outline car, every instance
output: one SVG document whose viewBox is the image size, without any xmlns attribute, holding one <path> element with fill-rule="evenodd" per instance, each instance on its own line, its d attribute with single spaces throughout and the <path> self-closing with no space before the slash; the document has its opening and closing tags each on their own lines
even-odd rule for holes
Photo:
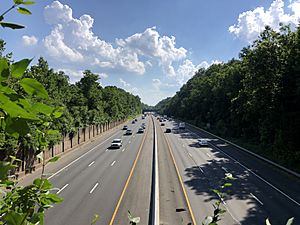
<svg viewBox="0 0 300 225">
<path fill-rule="evenodd" d="M 159 125 L 164 126 L 165 126 L 165 123 L 162 123 Z"/>
<path fill-rule="evenodd" d="M 122 140 L 120 139 L 114 139 L 111 144 L 110 148 L 120 148 L 122 145 Z"/>
<path fill-rule="evenodd" d="M 198 141 L 198 145 L 201 147 L 202 146 L 208 146 L 208 141 L 205 139 L 199 139 Z"/>
<path fill-rule="evenodd" d="M 144 129 L 141 127 L 140 127 L 137 132 L 138 133 L 144 133 Z"/>
<path fill-rule="evenodd" d="M 185 124 L 186 123 L 183 122 L 179 123 L 179 129 L 185 129 Z"/>
<path fill-rule="evenodd" d="M 125 133 L 125 135 L 132 135 L 132 130 L 131 129 L 127 129 Z"/>
<path fill-rule="evenodd" d="M 135 121 L 139 121 L 136 119 L 135 117 Z"/>
<path fill-rule="evenodd" d="M 171 129 L 170 128 L 166 128 L 165 134 L 166 133 L 171 133 Z"/>
<path fill-rule="evenodd" d="M 142 119 L 145 119 L 144 115 L 143 117 L 142 115 Z"/>
<path fill-rule="evenodd" d="M 126 126 L 125 124 L 122 129 L 125 130 L 129 129 L 128 128 L 127 124 Z"/>
<path fill-rule="evenodd" d="M 141 128 L 146 129 L 146 126 L 145 125 L 141 125 Z"/>
<path fill-rule="evenodd" d="M 135 124 L 135 120 L 134 121 L 133 119 L 132 124 Z"/>
</svg>

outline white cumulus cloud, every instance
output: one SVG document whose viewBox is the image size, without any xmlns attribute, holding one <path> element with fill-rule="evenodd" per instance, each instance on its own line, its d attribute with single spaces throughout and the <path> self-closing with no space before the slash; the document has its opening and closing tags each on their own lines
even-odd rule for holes
<svg viewBox="0 0 300 225">
<path fill-rule="evenodd" d="M 194 65 L 192 61 L 188 59 L 186 59 L 177 69 L 174 74 L 170 76 L 170 77 L 174 78 L 179 85 L 183 85 L 185 83 L 191 78 L 195 75 L 195 74 L 200 68 L 204 68 L 206 69 L 213 64 L 219 64 L 223 62 L 216 60 L 211 61 L 211 63 L 209 63 L 206 61 L 204 61 L 197 65 Z"/>
<path fill-rule="evenodd" d="M 248 11 L 244 12 L 239 15 L 237 24 L 235 24 L 229 27 L 229 32 L 234 34 L 238 38 L 251 42 L 257 38 L 267 25 L 274 29 L 278 31 L 280 26 L 279 25 L 280 23 L 287 24 L 291 24 L 293 28 L 298 25 L 300 17 L 300 0 L 293 0 L 289 1 L 288 9 L 289 8 L 293 14 L 286 13 L 284 9 L 285 4 L 283 0 L 274 0 L 268 9 L 265 10 L 264 7 L 258 7 L 253 10 Z"/>
<path fill-rule="evenodd" d="M 173 61 L 177 61 L 186 57 L 187 50 L 184 47 L 176 48 L 176 43 L 174 35 L 170 37 L 166 36 L 161 36 L 156 29 L 156 27 L 146 29 L 143 33 L 137 33 L 125 39 L 117 39 L 116 42 L 118 45 L 126 49 L 129 49 L 134 52 L 141 55 L 146 56 L 150 58 L 154 58 L 158 59 L 165 73 L 170 75 L 174 75 L 174 69 L 172 65 Z"/>
<path fill-rule="evenodd" d="M 45 19 L 52 27 L 51 33 L 43 39 L 44 48 L 47 54 L 54 60 L 66 63 L 80 63 L 85 66 L 98 66 L 98 68 L 124 69 L 130 72 L 141 74 L 145 73 L 145 65 L 138 59 L 138 54 L 127 49 L 119 47 L 114 48 L 113 45 L 101 39 L 92 32 L 94 20 L 90 15 L 83 15 L 78 18 L 73 18 L 72 9 L 67 5 L 63 5 L 58 1 L 54 1 L 53 3 L 45 7 L 44 14 Z"/>
<path fill-rule="evenodd" d="M 156 90 L 159 90 L 161 85 L 162 85 L 162 81 L 161 83 L 160 79 L 154 78 L 156 79 L 152 79 L 152 84 Z"/>
<path fill-rule="evenodd" d="M 31 36 L 23 35 L 22 38 L 22 42 L 24 46 L 34 46 L 38 43 L 38 39 L 33 35 Z"/>
<path fill-rule="evenodd" d="M 132 85 L 121 78 L 119 78 L 119 82 L 125 87 L 129 87 Z"/>
</svg>

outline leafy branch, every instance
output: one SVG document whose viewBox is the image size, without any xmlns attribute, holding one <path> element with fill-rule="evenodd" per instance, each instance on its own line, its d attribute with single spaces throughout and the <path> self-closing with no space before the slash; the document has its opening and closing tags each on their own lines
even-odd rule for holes
<svg viewBox="0 0 300 225">
<path fill-rule="evenodd" d="M 31 11 L 26 8 L 22 7 L 20 7 L 18 6 L 25 5 L 31 5 L 36 3 L 32 1 L 14 0 L 14 4 L 8 9 L 0 15 L 0 24 L 3 28 L 8 27 L 6 28 L 17 29 L 22 29 L 26 27 L 24 26 L 19 24 L 8 22 L 4 22 L 4 16 L 11 11 L 16 8 L 17 8 L 17 12 L 24 15 L 30 15 L 32 14 Z"/>
</svg>

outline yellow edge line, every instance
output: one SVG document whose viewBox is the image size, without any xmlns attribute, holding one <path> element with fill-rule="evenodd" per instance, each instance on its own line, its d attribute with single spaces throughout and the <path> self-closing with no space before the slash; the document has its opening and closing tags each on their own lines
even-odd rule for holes
<svg viewBox="0 0 300 225">
<path fill-rule="evenodd" d="M 112 216 L 111 220 L 109 224 L 112 225 L 114 221 L 116 215 L 118 211 L 120 205 L 122 201 L 124 195 L 126 191 L 128 185 L 132 176 L 134 170 L 138 159 L 142 148 L 149 129 L 147 129 L 147 131 L 144 137 L 143 138 L 141 145 L 140 145 L 138 153 L 131 170 L 124 187 L 118 202 L 114 212 Z M 148 123 L 149 125 L 149 122 Z"/>
<path fill-rule="evenodd" d="M 184 186 L 182 179 L 180 175 L 179 170 L 177 166 L 176 162 L 171 149 L 169 142 L 165 136 L 164 134 L 164 137 L 167 143 L 168 147 L 170 153 L 176 170 L 177 174 L 178 177 L 184 194 L 188 207 L 189 211 L 191 215 L 193 224 L 196 225 L 197 225 L 192 209 L 185 189 Z"/>
</svg>

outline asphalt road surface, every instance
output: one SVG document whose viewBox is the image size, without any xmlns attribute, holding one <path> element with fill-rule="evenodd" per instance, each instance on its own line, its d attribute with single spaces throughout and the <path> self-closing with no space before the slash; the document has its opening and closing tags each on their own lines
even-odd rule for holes
<svg viewBox="0 0 300 225">
<path fill-rule="evenodd" d="M 186 130 L 174 130 L 170 133 L 164 134 L 174 155 L 175 160 L 178 166 L 192 209 L 197 224 L 201 224 L 206 215 L 212 215 L 213 210 L 212 203 L 218 200 L 218 196 L 211 189 L 220 189 L 220 186 L 225 183 L 224 178 L 226 173 L 230 173 L 238 179 L 232 182 L 233 186 L 223 190 L 229 194 L 224 198 L 223 208 L 227 211 L 218 224 L 264 224 L 267 217 L 273 225 L 285 224 L 290 217 L 295 217 L 294 224 L 300 224 L 300 183 L 299 179 L 289 175 L 234 147 L 217 138 L 192 127 L 186 127 Z M 197 142 L 198 138 L 205 138 L 208 142 L 208 146 L 199 146 Z M 176 129 L 178 125 L 175 121 L 166 123 L 165 127 Z"/>
<path fill-rule="evenodd" d="M 173 130 L 178 124 L 174 121 L 167 121 L 164 127 L 153 117 L 157 132 L 158 161 L 159 175 L 159 188 L 160 224 L 201 224 L 205 217 L 212 214 L 214 209 L 212 204 L 220 199 L 211 189 L 218 189 L 226 182 L 224 178 L 226 173 L 230 173 L 238 179 L 231 182 L 233 186 L 223 189 L 227 194 L 222 200 L 222 206 L 226 211 L 219 222 L 220 225 L 243 224 L 247 225 L 264 224 L 267 217 L 273 225 L 282 225 L 291 217 L 295 217 L 294 225 L 300 224 L 300 180 L 230 145 L 219 139 L 193 127 L 188 127 L 184 130 Z M 56 205 L 46 212 L 45 225 L 83 225 L 90 224 L 95 214 L 99 215 L 99 219 L 95 224 L 129 224 L 127 211 L 141 218 L 140 224 L 149 224 L 152 177 L 154 131 L 151 117 L 147 116 L 143 121 L 140 116 L 135 124 L 128 121 L 127 125 L 133 130 L 133 134 L 126 136 L 121 128 L 124 124 L 109 131 L 89 142 L 66 154 L 56 163 L 47 165 L 46 172 L 52 174 L 49 179 L 57 189 L 56 191 L 64 199 L 63 203 Z M 29 184 L 36 177 L 40 175 L 40 169 L 19 181 L 21 185 Z M 109 149 L 110 143 L 114 138 L 122 138 L 123 144 L 120 149 Z M 208 146 L 199 146 L 196 141 L 200 138 L 208 139 Z M 144 133 L 136 134 L 142 122 L 146 123 L 146 129 Z M 172 128 L 172 133 L 165 133 L 165 128 Z"/>
</svg>

